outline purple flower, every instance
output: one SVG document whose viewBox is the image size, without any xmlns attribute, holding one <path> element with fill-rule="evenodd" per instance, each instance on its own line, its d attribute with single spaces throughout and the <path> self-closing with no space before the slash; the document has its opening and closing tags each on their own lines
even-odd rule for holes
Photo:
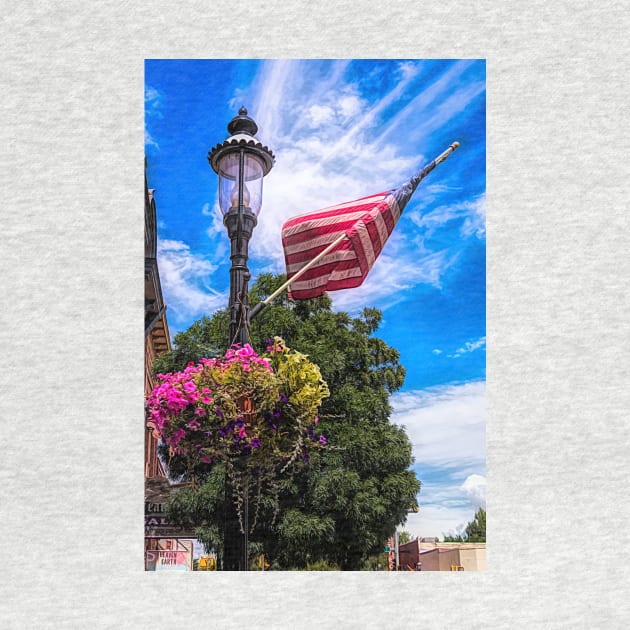
<svg viewBox="0 0 630 630">
<path fill-rule="evenodd" d="M 251 446 L 256 449 L 260 448 L 261 444 L 260 440 L 258 437 L 254 437 L 251 442 Z"/>
<path fill-rule="evenodd" d="M 287 397 L 284 393 L 280 393 L 279 396 L 279 397 L 282 403 L 286 403 L 288 402 L 288 398 Z"/>
<path fill-rule="evenodd" d="M 216 414 L 222 419 L 223 419 L 223 413 L 220 408 L 216 408 L 215 411 Z"/>
<path fill-rule="evenodd" d="M 319 441 L 322 445 L 326 445 L 327 443 L 327 439 L 322 435 L 320 435 L 319 440 Z"/>
</svg>

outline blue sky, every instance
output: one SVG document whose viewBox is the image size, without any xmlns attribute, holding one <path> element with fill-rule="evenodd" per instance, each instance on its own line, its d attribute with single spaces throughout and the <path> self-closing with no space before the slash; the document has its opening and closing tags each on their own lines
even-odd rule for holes
<svg viewBox="0 0 630 630">
<path fill-rule="evenodd" d="M 354 313 L 369 305 L 383 310 L 383 323 L 377 335 L 399 350 L 408 375 L 403 389 L 392 397 L 393 422 L 404 425 L 413 444 L 416 472 L 422 483 L 419 514 L 411 514 L 403 528 L 417 536 L 436 536 L 460 530 L 485 503 L 485 395 L 486 353 L 485 298 L 485 161 L 485 61 L 476 60 L 147 60 L 145 64 L 145 148 L 149 188 L 154 188 L 158 219 L 158 261 L 171 334 L 187 329 L 193 321 L 227 305 L 229 288 L 229 244 L 219 211 L 217 177 L 207 162 L 207 152 L 228 136 L 226 126 L 242 104 L 259 125 L 258 138 L 275 152 L 276 164 L 264 181 L 262 210 L 250 246 L 250 269 L 254 280 L 260 272 L 285 272 L 280 237 L 281 224 L 292 216 L 375 193 L 399 185 L 457 140 L 461 146 L 420 184 L 364 284 L 359 288 L 330 293 L 334 308 Z"/>
</svg>

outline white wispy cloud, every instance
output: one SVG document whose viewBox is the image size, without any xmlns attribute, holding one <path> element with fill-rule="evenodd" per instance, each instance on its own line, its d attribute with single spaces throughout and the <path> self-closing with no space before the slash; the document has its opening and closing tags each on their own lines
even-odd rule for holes
<svg viewBox="0 0 630 630">
<path fill-rule="evenodd" d="M 411 442 L 417 469 L 431 472 L 429 481 L 424 480 L 419 472 L 423 485 L 418 498 L 421 512 L 409 515 L 404 528 L 415 536 L 440 536 L 464 527 L 473 517 L 476 508 L 485 506 L 485 430 L 485 381 L 475 381 L 469 383 L 436 387 L 431 389 L 395 393 L 391 400 L 393 409 L 392 422 L 405 428 Z"/>
<path fill-rule="evenodd" d="M 446 250 L 427 253 L 416 252 L 416 258 L 411 258 L 408 254 L 413 248 L 399 244 L 389 248 L 389 254 L 382 253 L 378 260 L 362 285 L 356 288 L 332 292 L 330 296 L 336 309 L 354 312 L 368 305 L 377 307 L 384 311 L 398 304 L 407 298 L 407 290 L 419 284 L 425 284 L 440 288 L 442 275 L 454 262 L 457 256 L 450 256 Z"/>
<path fill-rule="evenodd" d="M 169 321 L 176 330 L 179 322 L 186 323 L 190 317 L 196 318 L 209 314 L 222 307 L 227 303 L 227 294 L 216 291 L 211 285 L 211 278 L 216 268 L 207 258 L 192 252 L 186 243 L 174 240 L 158 240 L 158 264 L 162 288 L 168 297 L 168 313 Z"/>
<path fill-rule="evenodd" d="M 446 127 L 448 123 L 456 117 L 461 115 L 472 102 L 472 101 L 485 92 L 485 82 L 481 81 L 467 85 L 464 89 L 457 90 L 437 105 L 431 115 L 424 119 L 414 130 L 410 137 L 419 140 L 431 134 L 437 130 Z"/>
<path fill-rule="evenodd" d="M 159 149 L 159 145 L 156 140 L 152 137 L 148 130 L 145 129 L 144 137 L 144 141 L 145 147 L 154 147 L 155 149 Z"/>
<path fill-rule="evenodd" d="M 330 123 L 334 119 L 335 113 L 331 107 L 326 105 L 317 105 L 315 104 L 310 107 L 307 112 L 309 122 L 311 127 L 318 127 L 324 124 Z"/>
<path fill-rule="evenodd" d="M 467 213 L 464 223 L 461 228 L 461 234 L 465 237 L 474 236 L 478 238 L 485 238 L 486 232 L 486 197 L 485 194 L 471 202 L 472 206 Z"/>
<path fill-rule="evenodd" d="M 145 147 L 153 147 L 158 150 L 159 148 L 158 142 L 154 139 L 149 129 L 152 119 L 160 118 L 164 117 L 161 110 L 163 103 L 163 95 L 156 89 L 147 85 L 144 92 L 145 108 L 145 128 L 144 137 Z"/>
<path fill-rule="evenodd" d="M 405 428 L 411 442 L 415 459 L 425 465 L 439 466 L 446 468 L 454 468 L 472 464 L 481 466 L 485 464 L 485 381 L 476 381 L 459 385 L 448 385 L 420 391 L 400 392 L 393 395 L 391 401 L 393 409 L 392 422 Z"/>
<path fill-rule="evenodd" d="M 486 346 L 486 338 L 485 336 L 475 341 L 468 341 L 463 345 L 465 346 L 459 347 L 453 354 L 447 355 L 451 358 L 458 358 L 463 355 L 469 353 L 473 352 Z"/>
<path fill-rule="evenodd" d="M 402 128 L 408 135 L 411 128 L 414 138 L 418 136 L 417 130 L 421 128 L 425 136 L 430 129 L 434 129 L 438 118 L 445 121 L 458 112 L 453 107 L 453 102 L 446 108 L 439 104 L 444 100 L 453 98 L 450 92 L 452 83 L 456 81 L 473 62 L 466 60 L 458 62 L 444 72 L 430 83 L 426 83 L 414 98 L 392 118 L 383 128 L 377 140 L 379 143 L 395 132 L 400 133 Z M 427 112 L 431 112 L 430 118 L 431 124 L 427 123 Z M 410 125 L 410 121 L 417 124 Z M 441 109 L 442 113 L 438 114 Z"/>
<path fill-rule="evenodd" d="M 474 475 L 469 475 L 464 483 L 461 487 L 463 491 L 472 504 L 477 508 L 481 508 L 486 509 L 486 490 L 487 484 L 486 477 L 478 474 L 472 474 Z"/>
<path fill-rule="evenodd" d="M 441 539 L 446 535 L 458 534 L 463 532 L 467 523 L 473 520 L 474 514 L 474 509 L 467 507 L 451 507 L 435 504 L 436 505 L 422 506 L 418 513 L 409 514 L 405 524 L 398 529 L 406 531 L 413 537 L 436 537 Z"/>
<path fill-rule="evenodd" d="M 148 116 L 162 117 L 161 108 L 163 104 L 163 96 L 160 91 L 146 84 L 144 92 L 145 108 L 145 114 Z"/>
<path fill-rule="evenodd" d="M 463 239 L 473 236 L 479 238 L 485 238 L 486 200 L 485 193 L 474 199 L 447 205 L 441 205 L 427 212 L 423 212 L 431 200 L 419 195 L 419 204 L 414 209 L 408 213 L 408 217 L 420 228 L 424 237 L 428 238 L 451 221 L 457 220 L 461 221 L 460 234 Z"/>
</svg>

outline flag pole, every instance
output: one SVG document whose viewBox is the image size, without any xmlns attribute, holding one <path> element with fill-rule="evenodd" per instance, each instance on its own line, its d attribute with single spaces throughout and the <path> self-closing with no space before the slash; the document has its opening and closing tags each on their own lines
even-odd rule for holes
<svg viewBox="0 0 630 630">
<path fill-rule="evenodd" d="M 447 150 L 446 150 L 439 156 L 435 159 L 435 164 L 436 166 L 442 162 L 456 149 L 460 146 L 458 141 L 456 141 L 451 144 Z"/>
<path fill-rule="evenodd" d="M 249 317 L 250 321 L 274 299 L 294 282 L 298 279 L 338 245 L 348 236 L 344 233 L 331 243 L 321 252 L 281 286 L 264 300 L 255 305 L 251 310 Z"/>
<path fill-rule="evenodd" d="M 327 254 L 331 251 L 347 237 L 345 233 L 341 235 L 281 286 L 264 300 L 255 305 L 249 312 L 248 323 L 263 310 L 270 302 L 322 259 Z M 434 168 L 443 161 L 456 149 L 460 146 L 459 142 L 455 141 L 441 154 L 419 172 L 410 194 L 412 194 L 419 182 Z"/>
</svg>

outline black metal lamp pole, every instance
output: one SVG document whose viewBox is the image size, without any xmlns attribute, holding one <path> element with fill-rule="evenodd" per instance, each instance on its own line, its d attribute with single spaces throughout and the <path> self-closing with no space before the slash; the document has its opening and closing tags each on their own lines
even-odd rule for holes
<svg viewBox="0 0 630 630">
<path fill-rule="evenodd" d="M 237 116 L 230 121 L 227 128 L 230 135 L 224 142 L 214 147 L 208 154 L 210 165 L 219 177 L 219 204 L 231 243 L 230 295 L 229 302 L 230 320 L 229 345 L 248 343 L 248 329 L 249 306 L 248 301 L 248 283 L 250 275 L 247 265 L 249 241 L 256 225 L 262 202 L 262 178 L 273 168 L 274 154 L 255 137 L 258 130 L 257 124 L 248 116 L 245 108 L 241 107 Z M 226 486 L 226 513 L 224 537 L 224 570 L 247 570 L 247 499 L 245 503 L 243 519 L 244 534 L 240 535 L 240 525 L 232 497 Z"/>
<path fill-rule="evenodd" d="M 243 344 L 248 342 L 248 282 L 250 275 L 247 267 L 248 255 L 248 245 L 260 211 L 262 200 L 262 179 L 272 168 L 274 161 L 273 153 L 254 136 L 258 129 L 254 120 L 247 115 L 247 111 L 243 106 L 228 125 L 228 131 L 231 135 L 221 144 L 213 148 L 208 155 L 209 162 L 219 177 L 219 200 L 223 218 L 231 243 L 230 298 L 229 302 L 230 316 L 230 345 L 237 343 Z"/>
</svg>

